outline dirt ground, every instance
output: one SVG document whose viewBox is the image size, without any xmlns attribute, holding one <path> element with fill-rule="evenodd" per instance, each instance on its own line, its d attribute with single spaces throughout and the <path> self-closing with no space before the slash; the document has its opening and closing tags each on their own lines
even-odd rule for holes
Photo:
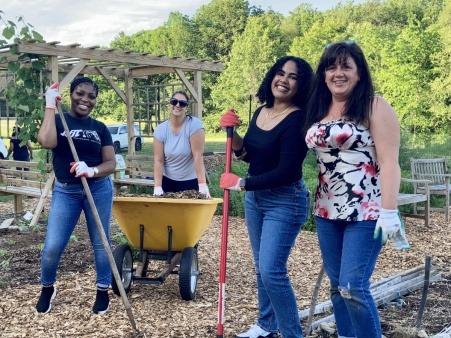
<svg viewBox="0 0 451 338">
<path fill-rule="evenodd" d="M 46 229 L 46 206 L 38 227 L 29 230 L 22 221 L 14 223 L 20 228 L 0 229 L 0 290 L 2 294 L 0 305 L 0 337 L 133 337 L 133 321 L 142 337 L 216 337 L 218 316 L 218 286 L 221 228 L 221 216 L 214 216 L 208 229 L 200 239 L 198 250 L 201 274 L 198 282 L 195 301 L 185 301 L 180 298 L 177 274 L 171 274 L 162 285 L 133 284 L 128 297 L 131 307 L 127 312 L 121 298 L 111 293 L 110 311 L 102 316 L 92 314 L 91 309 L 95 295 L 95 279 L 91 248 L 84 223 L 77 226 L 74 238 L 69 244 L 63 256 L 56 285 L 58 294 L 53 303 L 52 311 L 48 315 L 37 314 L 34 307 L 40 292 L 39 278 L 40 252 Z M 373 277 L 375 281 L 424 264 L 426 256 L 431 256 L 433 265 L 440 269 L 442 280 L 430 285 L 421 328 L 430 336 L 442 332 L 451 325 L 451 225 L 446 223 L 443 214 L 433 212 L 430 228 L 424 228 L 422 220 L 407 218 L 405 222 L 411 247 L 408 251 L 398 252 L 389 244 L 383 249 Z M 224 337 L 229 338 L 253 325 L 257 314 L 255 280 L 250 248 L 243 219 L 231 218 L 229 222 L 224 333 Z M 316 235 L 302 230 L 289 261 L 289 271 L 300 310 L 308 308 L 321 263 Z M 416 290 L 394 302 L 389 303 L 379 308 L 383 326 L 383 333 L 388 338 L 417 337 L 415 329 L 422 290 Z M 0 203 L 0 222 L 12 216 L 12 202 Z M 319 295 L 319 302 L 327 300 L 327 281 L 323 281 Z M 113 235 L 122 232 L 114 218 L 111 226 Z M 31 198 L 24 203 L 31 211 L 35 207 L 37 200 Z M 113 236 L 113 244 L 117 244 L 118 237 Z M 155 264 L 154 269 L 158 272 L 162 268 Z"/>
</svg>

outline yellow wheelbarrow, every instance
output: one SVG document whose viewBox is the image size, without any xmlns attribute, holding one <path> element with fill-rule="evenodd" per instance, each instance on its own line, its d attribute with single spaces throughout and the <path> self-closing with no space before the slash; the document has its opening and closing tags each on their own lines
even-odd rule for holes
<svg viewBox="0 0 451 338">
<path fill-rule="evenodd" d="M 170 274 L 179 274 L 179 294 L 183 300 L 194 300 L 198 278 L 200 274 L 197 249 L 199 240 L 209 226 L 218 204 L 222 203 L 222 199 L 218 198 L 208 199 L 185 199 L 142 197 L 115 197 L 113 203 L 113 212 L 121 229 L 124 233 L 130 244 L 122 244 L 113 249 L 113 256 L 126 293 L 130 291 L 132 283 L 154 284 L 161 285 Z M 165 261 L 163 270 L 155 276 L 151 276 L 149 266 L 151 260 Z M 134 265 L 131 246 L 139 250 L 139 261 Z M 113 277 L 112 287 L 114 294 L 120 295 L 118 287 Z"/>
</svg>

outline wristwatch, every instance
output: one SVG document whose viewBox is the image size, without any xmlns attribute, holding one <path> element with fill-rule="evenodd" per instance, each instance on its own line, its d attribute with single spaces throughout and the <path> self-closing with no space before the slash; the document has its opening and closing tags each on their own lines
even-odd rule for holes
<svg viewBox="0 0 451 338">
<path fill-rule="evenodd" d="M 95 167 L 93 168 L 94 174 L 94 176 L 98 175 L 99 171 L 97 167 Z"/>
<path fill-rule="evenodd" d="M 245 189 L 245 183 L 246 183 L 244 178 L 241 178 L 239 181 L 239 186 L 242 191 L 246 190 Z"/>
</svg>

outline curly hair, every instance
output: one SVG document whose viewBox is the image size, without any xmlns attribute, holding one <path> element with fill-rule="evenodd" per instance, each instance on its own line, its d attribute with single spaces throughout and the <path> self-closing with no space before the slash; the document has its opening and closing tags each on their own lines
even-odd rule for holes
<svg viewBox="0 0 451 338">
<path fill-rule="evenodd" d="M 360 79 L 347 100 L 344 112 L 344 116 L 348 119 L 362 125 L 369 126 L 372 102 L 375 94 L 369 67 L 362 50 L 354 41 L 350 40 L 338 42 L 326 46 L 320 58 L 313 83 L 313 88 L 307 108 L 307 121 L 306 126 L 311 126 L 312 124 L 321 120 L 327 115 L 332 99 L 332 95 L 325 82 L 325 77 L 326 69 L 337 62 L 344 62 L 350 57 L 355 61 Z"/>
<path fill-rule="evenodd" d="M 305 107 L 308 101 L 309 93 L 313 78 L 313 71 L 309 63 L 301 58 L 293 56 L 285 56 L 278 59 L 274 64 L 267 72 L 262 82 L 261 83 L 256 95 L 260 103 L 265 103 L 268 108 L 273 107 L 275 98 L 272 92 L 271 84 L 278 71 L 282 70 L 283 67 L 287 61 L 292 61 L 296 64 L 297 68 L 298 87 L 295 95 L 293 98 L 293 103 L 301 109 Z"/>
</svg>

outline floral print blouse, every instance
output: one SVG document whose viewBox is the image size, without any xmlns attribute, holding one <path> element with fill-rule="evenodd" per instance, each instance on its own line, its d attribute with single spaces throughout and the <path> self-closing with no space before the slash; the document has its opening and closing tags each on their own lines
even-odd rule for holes
<svg viewBox="0 0 451 338">
<path fill-rule="evenodd" d="M 317 159 L 318 171 L 318 183 L 315 194 L 314 215 L 321 217 L 334 220 L 354 221 L 373 220 L 378 219 L 381 195 L 379 177 L 379 169 L 374 142 L 368 128 L 345 120 L 338 120 L 325 123 L 315 123 L 308 131 L 306 135 L 306 142 L 308 147 L 314 150 Z"/>
</svg>

